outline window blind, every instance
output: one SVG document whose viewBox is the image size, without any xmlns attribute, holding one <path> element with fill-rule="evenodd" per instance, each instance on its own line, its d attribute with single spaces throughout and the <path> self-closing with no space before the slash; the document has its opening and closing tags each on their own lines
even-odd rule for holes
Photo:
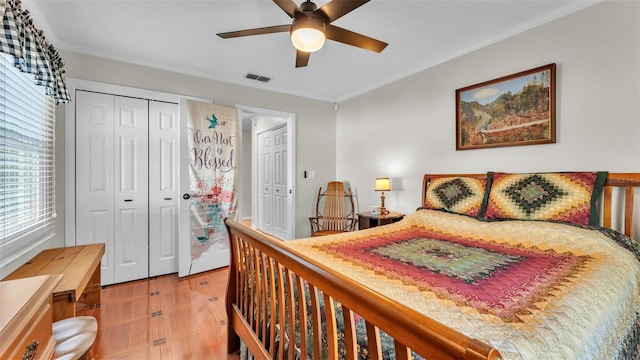
<svg viewBox="0 0 640 360">
<path fill-rule="evenodd" d="M 23 73 L 14 67 L 13 57 L 2 54 L 0 58 L 0 268 L 36 247 L 55 235 L 55 116 L 54 99 L 46 95 L 43 87 L 34 84 L 33 75 Z"/>
</svg>

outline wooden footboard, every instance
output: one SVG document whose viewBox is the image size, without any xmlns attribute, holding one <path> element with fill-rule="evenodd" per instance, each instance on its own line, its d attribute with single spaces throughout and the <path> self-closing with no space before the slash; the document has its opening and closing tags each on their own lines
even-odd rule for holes
<svg viewBox="0 0 640 360">
<path fill-rule="evenodd" d="M 412 309 L 397 303 L 373 291 L 310 259 L 282 247 L 281 242 L 272 240 L 233 221 L 227 219 L 226 223 L 230 234 L 231 257 L 230 274 L 227 293 L 228 330 L 228 350 L 231 354 L 239 349 L 241 339 L 257 359 L 307 358 L 306 354 L 312 354 L 313 359 L 338 359 L 339 337 L 343 342 L 345 358 L 354 360 L 357 352 L 355 314 L 365 320 L 369 359 L 382 359 L 380 330 L 392 337 L 397 359 L 412 359 L 411 351 L 429 359 L 501 359 L 499 352 L 491 346 L 466 336 Z"/>
</svg>

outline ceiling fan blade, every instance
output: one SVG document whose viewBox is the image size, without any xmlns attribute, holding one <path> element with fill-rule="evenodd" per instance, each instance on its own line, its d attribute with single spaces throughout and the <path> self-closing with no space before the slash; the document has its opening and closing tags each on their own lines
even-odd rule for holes
<svg viewBox="0 0 640 360">
<path fill-rule="evenodd" d="M 303 67 L 307 66 L 309 59 L 311 53 L 298 50 L 297 49 L 296 56 L 296 68 Z"/>
<path fill-rule="evenodd" d="M 356 33 L 330 24 L 326 26 L 326 37 L 329 39 L 357 47 L 380 53 L 389 44 L 358 33 Z"/>
<path fill-rule="evenodd" d="M 274 33 L 281 32 L 289 32 L 292 25 L 278 25 L 276 26 L 265 27 L 259 28 L 249 29 L 236 31 L 220 33 L 216 34 L 220 37 L 225 39 L 239 37 L 257 35 Z"/>
<path fill-rule="evenodd" d="M 329 18 L 329 23 L 334 21 L 350 12 L 359 7 L 370 1 L 371 0 L 332 0 L 321 7 L 317 10 L 322 12 Z"/>
<path fill-rule="evenodd" d="M 280 8 L 292 18 L 293 18 L 297 10 L 297 12 L 301 12 L 301 11 L 296 3 L 291 0 L 273 0 Z"/>
</svg>

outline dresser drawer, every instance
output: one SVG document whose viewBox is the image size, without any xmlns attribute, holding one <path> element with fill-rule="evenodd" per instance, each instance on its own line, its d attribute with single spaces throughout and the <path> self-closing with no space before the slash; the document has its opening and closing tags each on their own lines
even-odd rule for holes
<svg viewBox="0 0 640 360">
<path fill-rule="evenodd" d="M 52 324 L 53 312 L 51 303 L 45 303 L 43 307 L 38 311 L 39 313 L 30 324 L 31 325 L 25 332 L 25 336 L 22 337 L 20 345 L 16 346 L 15 353 L 9 358 L 14 359 L 51 359 L 54 353 L 46 354 L 48 348 L 55 349 L 55 340 L 52 334 Z"/>
<path fill-rule="evenodd" d="M 0 347 L 0 359 L 20 360 L 25 359 L 53 359 L 55 348 L 55 340 L 52 334 L 53 311 L 52 302 L 52 292 L 57 282 L 52 280 L 59 279 L 60 275 L 30 278 L 0 282 L 0 311 L 3 315 L 0 319 L 2 343 Z"/>
</svg>

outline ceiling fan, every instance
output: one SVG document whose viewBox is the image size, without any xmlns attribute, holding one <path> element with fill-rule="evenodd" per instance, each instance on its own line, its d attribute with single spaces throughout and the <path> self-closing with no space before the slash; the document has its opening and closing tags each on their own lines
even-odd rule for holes
<svg viewBox="0 0 640 360">
<path fill-rule="evenodd" d="M 333 25 L 332 22 L 370 1 L 371 0 L 333 0 L 318 8 L 314 2 L 307 0 L 298 6 L 291 0 L 272 0 L 293 19 L 292 25 L 280 25 L 220 33 L 216 34 L 225 39 L 239 37 L 290 31 L 292 43 L 296 49 L 296 67 L 302 67 L 307 66 L 311 52 L 318 51 L 324 44 L 325 38 L 379 53 L 389 44 Z"/>
</svg>

